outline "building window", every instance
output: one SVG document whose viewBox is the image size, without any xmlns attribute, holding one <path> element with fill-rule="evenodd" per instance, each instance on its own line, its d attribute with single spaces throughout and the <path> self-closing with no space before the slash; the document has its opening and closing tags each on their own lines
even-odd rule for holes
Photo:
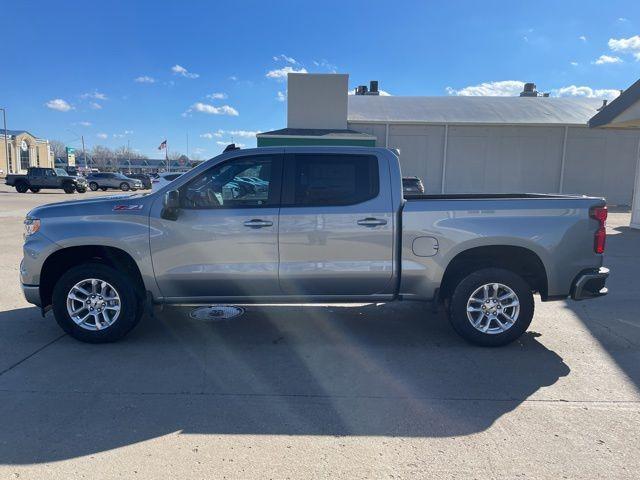
<svg viewBox="0 0 640 480">
<path fill-rule="evenodd" d="M 12 158 L 12 147 L 13 146 L 9 145 L 7 151 L 8 149 L 8 173 L 13 173 L 13 168 L 12 163 L 13 165 Z"/>
<path fill-rule="evenodd" d="M 29 148 L 25 149 L 24 151 L 21 147 L 20 150 L 20 166 L 21 170 L 26 170 L 28 169 L 30 165 Z"/>
</svg>

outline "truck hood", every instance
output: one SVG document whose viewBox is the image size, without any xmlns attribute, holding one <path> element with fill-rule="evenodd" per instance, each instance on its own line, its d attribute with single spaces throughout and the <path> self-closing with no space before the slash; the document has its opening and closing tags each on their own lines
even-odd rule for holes
<svg viewBox="0 0 640 480">
<path fill-rule="evenodd" d="M 140 213 L 147 212 L 153 200 L 152 195 L 132 194 L 126 195 L 115 195 L 89 199 L 75 200 L 59 202 L 48 204 L 37 207 L 30 211 L 27 215 L 31 217 L 40 218 L 45 218 L 71 216 L 101 216 L 123 212 L 126 213 Z"/>
</svg>

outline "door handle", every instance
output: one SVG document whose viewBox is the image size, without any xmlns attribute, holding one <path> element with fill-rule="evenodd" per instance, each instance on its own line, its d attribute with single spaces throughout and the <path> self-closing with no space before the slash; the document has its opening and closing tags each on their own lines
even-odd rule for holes
<svg viewBox="0 0 640 480">
<path fill-rule="evenodd" d="M 387 221 L 383 219 L 379 219 L 371 217 L 366 217 L 368 218 L 362 219 L 357 221 L 357 224 L 363 226 L 372 228 L 373 227 L 385 225 L 387 224 Z"/>
<path fill-rule="evenodd" d="M 258 219 L 253 219 L 244 222 L 244 226 L 251 228 L 261 228 L 273 226 L 273 222 L 271 221 L 264 220 Z"/>
</svg>

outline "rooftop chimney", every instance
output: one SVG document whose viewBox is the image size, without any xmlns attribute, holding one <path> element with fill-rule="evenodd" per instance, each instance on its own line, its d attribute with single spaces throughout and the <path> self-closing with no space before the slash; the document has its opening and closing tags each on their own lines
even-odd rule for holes
<svg viewBox="0 0 640 480">
<path fill-rule="evenodd" d="M 596 110 L 599 111 L 600 111 L 604 109 L 607 105 L 608 101 L 607 99 L 603 99 L 603 102 L 601 107 Z"/>
</svg>

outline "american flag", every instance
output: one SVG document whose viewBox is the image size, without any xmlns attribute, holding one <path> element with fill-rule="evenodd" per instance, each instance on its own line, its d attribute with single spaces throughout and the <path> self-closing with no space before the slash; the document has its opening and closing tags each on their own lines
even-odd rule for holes
<svg viewBox="0 0 640 480">
<path fill-rule="evenodd" d="M 167 140 L 165 140 L 159 145 L 158 150 L 161 150 L 166 149 L 167 145 Z"/>
</svg>

